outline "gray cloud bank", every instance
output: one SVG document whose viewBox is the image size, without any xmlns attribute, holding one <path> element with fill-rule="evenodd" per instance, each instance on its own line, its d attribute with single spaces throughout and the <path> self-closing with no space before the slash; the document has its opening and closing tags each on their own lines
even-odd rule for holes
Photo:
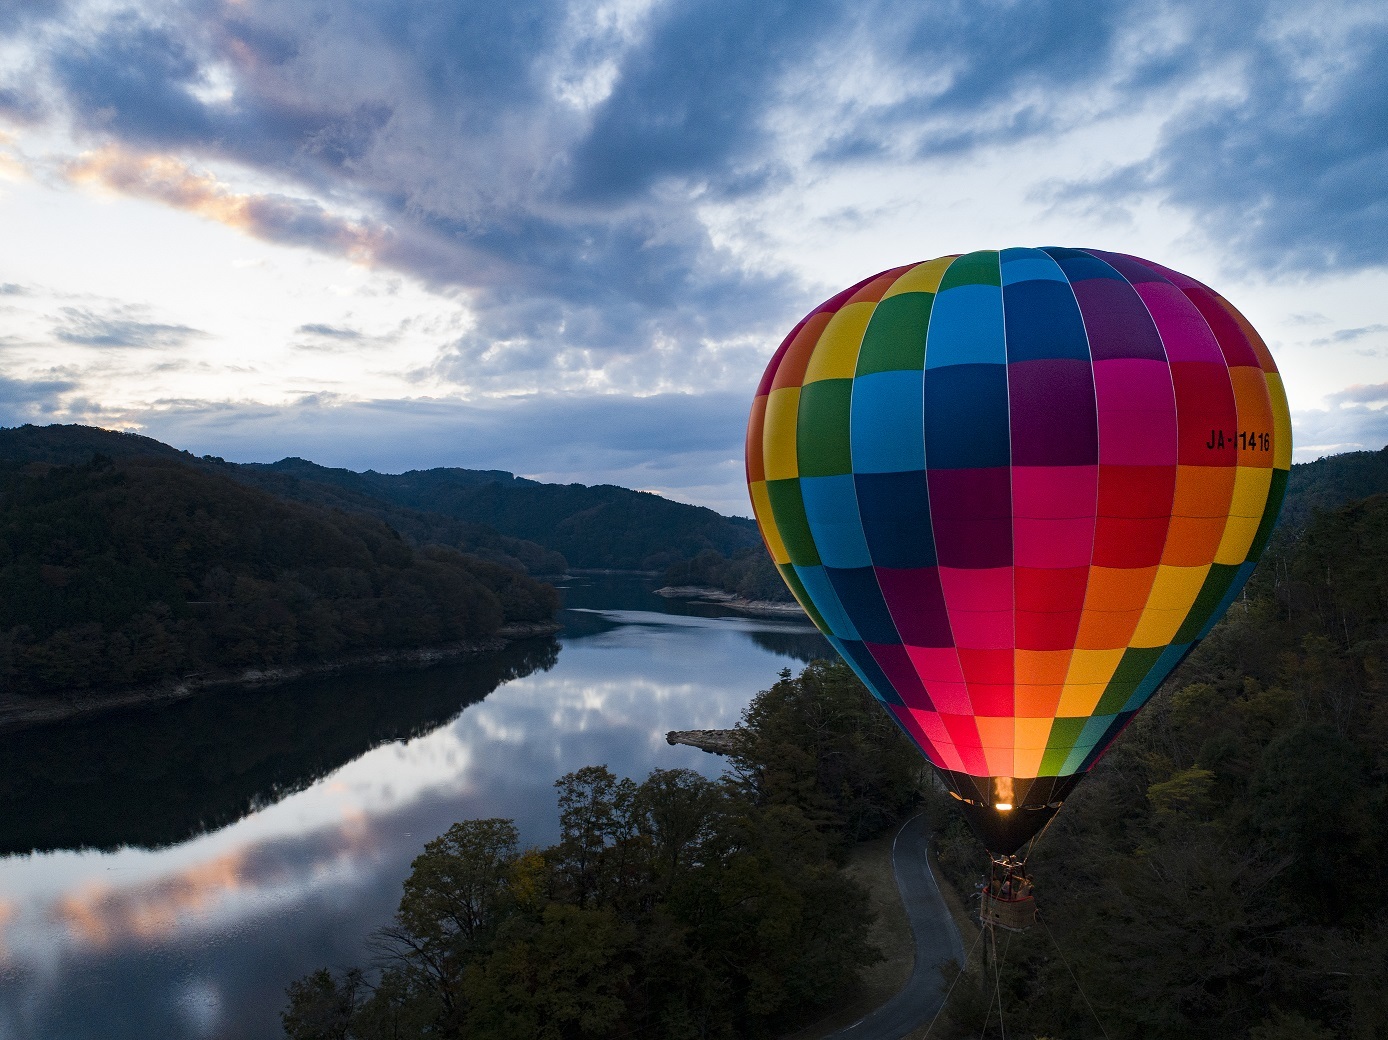
<svg viewBox="0 0 1388 1040">
<path fill-rule="evenodd" d="M 374 258 L 439 286 L 470 292 L 481 321 L 456 347 L 456 364 L 475 370 L 544 365 L 567 349 L 601 357 L 644 351 L 663 336 L 688 344 L 746 333 L 772 335 L 813 299 L 780 271 L 747 271 L 711 242 L 695 211 L 703 201 L 747 199 L 794 176 L 780 128 L 788 123 L 815 142 L 815 168 L 956 154 L 1055 132 L 1164 100 L 1170 106 L 1154 153 L 1100 181 L 1066 187 L 1072 197 L 1157 195 L 1191 210 L 1216 242 L 1258 264 L 1300 269 L 1378 267 L 1388 251 L 1388 212 L 1381 173 L 1388 162 L 1388 17 L 1376 6 L 1329 2 L 1310 10 L 1247 0 L 1222 5 L 1058 2 L 978 3 L 680 0 L 640 8 L 574 0 L 520 0 L 504 5 L 411 3 L 404 0 L 288 0 L 270 5 L 200 2 L 118 8 L 27 4 L 0 27 L 28 43 L 33 68 L 4 85 L 28 110 L 68 116 L 93 142 L 234 161 L 288 179 L 370 215 L 350 228 L 314 206 L 272 195 L 247 200 L 243 219 L 271 239 L 347 251 L 369 236 Z"/>
<path fill-rule="evenodd" d="M 117 308 L 113 313 L 101 314 L 83 308 L 65 307 L 61 309 L 61 317 L 53 332 L 55 338 L 63 342 L 83 346 L 115 348 L 176 347 L 207 335 L 200 330 L 181 324 L 166 324 L 138 320 L 138 312 L 129 308 Z"/>
<path fill-rule="evenodd" d="M 1074 0 L 947 2 L 815 0 L 674 0 L 646 5 L 580 0 L 517 0 L 504 4 L 419 3 L 408 0 L 281 0 L 277 3 L 156 0 L 129 6 L 31 1 L 0 14 L 0 31 L 25 59 L 0 77 L 0 114 L 17 123 L 69 123 L 95 153 L 70 171 L 235 225 L 264 239 L 358 257 L 467 298 L 477 323 L 441 354 L 434 374 L 483 392 L 589 385 L 630 392 L 748 382 L 780 333 L 820 296 L 781 269 L 750 268 L 709 236 L 699 207 L 758 200 L 808 177 L 875 164 L 938 163 L 1142 110 L 1161 125 L 1152 151 L 1097 179 L 1051 186 L 1061 204 L 1107 205 L 1154 199 L 1182 207 L 1229 265 L 1295 273 L 1380 268 L 1388 259 L 1388 10 L 1380 4 L 1260 2 L 1084 3 Z M 236 194 L 189 167 L 149 161 L 152 154 L 194 163 L 232 162 L 306 194 Z M 96 345 L 193 331 L 92 324 L 75 318 L 64 334 Z M 469 412 L 458 439 L 489 444 L 484 425 L 526 410 L 514 401 Z M 604 393 L 580 419 L 621 429 L 619 397 Z M 243 428 L 311 436 L 309 418 L 278 426 L 263 416 Z M 703 422 L 739 420 L 714 393 L 702 397 Z M 338 332 L 307 325 L 300 332 L 330 338 Z M 222 433 L 241 437 L 228 412 Z M 186 429 L 216 429 L 209 416 Z"/>
<path fill-rule="evenodd" d="M 60 396 L 76 389 L 76 383 L 63 380 L 22 380 L 0 376 L 0 426 L 15 426 L 31 423 L 41 425 L 60 420 L 55 418 L 60 409 Z"/>
</svg>

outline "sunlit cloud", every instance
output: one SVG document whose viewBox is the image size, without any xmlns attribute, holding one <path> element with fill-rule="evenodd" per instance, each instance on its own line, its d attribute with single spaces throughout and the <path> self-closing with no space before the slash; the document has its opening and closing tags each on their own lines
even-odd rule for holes
<svg viewBox="0 0 1388 1040">
<path fill-rule="evenodd" d="M 52 909 L 53 916 L 86 945 L 102 948 L 127 939 L 165 937 L 179 930 L 191 918 L 205 914 L 209 909 L 243 887 L 241 872 L 245 857 L 243 853 L 237 852 L 187 869 L 174 876 L 132 890 L 118 888 L 108 883 L 90 882 L 58 901 Z"/>
<path fill-rule="evenodd" d="M 376 839 L 365 813 L 350 806 L 336 826 L 308 835 L 308 859 L 303 856 L 305 842 L 280 840 L 239 846 L 234 850 L 133 885 L 91 880 L 55 899 L 48 914 L 76 943 L 101 950 L 133 940 L 160 940 L 212 924 L 223 909 L 243 915 L 248 906 L 266 906 L 297 896 L 328 879 L 356 868 L 357 861 L 375 847 Z"/>
<path fill-rule="evenodd" d="M 17 146 L 14 135 L 0 131 L 0 179 L 15 180 L 27 178 L 30 174 L 29 164 Z"/>
<path fill-rule="evenodd" d="M 10 962 L 12 955 L 9 944 L 6 940 L 6 933 L 10 924 L 19 916 L 19 904 L 14 900 L 0 897 L 0 965 L 5 965 Z"/>
<path fill-rule="evenodd" d="M 173 156 L 135 152 L 115 144 L 84 153 L 61 167 L 66 178 L 74 184 L 98 186 L 113 192 L 158 202 L 208 219 L 271 243 L 306 246 L 364 263 L 374 263 L 391 232 L 385 225 L 332 213 L 314 200 L 280 195 L 239 193 L 206 171 L 199 170 Z"/>
</svg>

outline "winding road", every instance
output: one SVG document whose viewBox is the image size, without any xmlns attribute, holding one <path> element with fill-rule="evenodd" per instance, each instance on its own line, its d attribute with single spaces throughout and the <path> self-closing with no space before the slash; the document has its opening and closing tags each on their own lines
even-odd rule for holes
<svg viewBox="0 0 1388 1040">
<path fill-rule="evenodd" d="M 832 1034 L 824 1040 L 898 1040 L 932 1020 L 944 999 L 945 988 L 938 969 L 940 963 L 950 958 L 961 964 L 966 959 L 962 938 L 940 892 L 927 857 L 929 832 L 924 813 L 903 824 L 893 843 L 892 858 L 897 885 L 910 923 L 915 943 L 915 960 L 912 974 L 903 989 L 885 1003 L 859 1021 Z"/>
</svg>

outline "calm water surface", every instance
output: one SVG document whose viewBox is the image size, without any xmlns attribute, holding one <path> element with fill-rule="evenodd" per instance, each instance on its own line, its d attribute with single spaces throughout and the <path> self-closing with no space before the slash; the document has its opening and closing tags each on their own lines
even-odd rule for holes
<svg viewBox="0 0 1388 1040">
<path fill-rule="evenodd" d="M 276 1038 L 285 983 L 319 966 L 363 963 L 367 935 L 391 917 L 412 857 L 456 819 L 493 816 L 514 818 L 526 843 L 546 844 L 558 837 L 552 782 L 566 772 L 594 762 L 639 779 L 653 768 L 687 767 L 716 776 L 722 759 L 664 741 L 668 729 L 730 727 L 754 693 L 772 683 L 779 669 L 829 650 L 807 622 L 746 619 L 654 597 L 651 581 L 631 576 L 585 576 L 566 579 L 565 629 L 557 640 L 533 640 L 478 663 L 299 683 L 266 691 L 235 691 L 76 725 L 22 733 L 0 739 L 0 1038 L 20 1040 L 95 1038 Z"/>
</svg>

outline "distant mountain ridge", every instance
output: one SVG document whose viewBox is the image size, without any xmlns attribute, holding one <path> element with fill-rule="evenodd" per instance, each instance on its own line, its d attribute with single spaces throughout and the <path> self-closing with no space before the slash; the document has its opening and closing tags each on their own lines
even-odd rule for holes
<svg viewBox="0 0 1388 1040">
<path fill-rule="evenodd" d="M 199 467 L 214 467 L 224 475 L 282 498 L 368 515 L 387 523 L 413 545 L 442 544 L 536 574 L 556 573 L 567 567 L 662 570 L 704 554 L 706 562 L 761 547 L 754 521 L 612 485 L 546 484 L 503 471 L 439 468 L 392 474 L 328 467 L 294 456 L 269 464 L 234 464 L 212 456 L 199 457 L 145 436 L 77 425 L 0 428 L 0 463 L 44 462 L 62 465 L 86 464 L 97 453 L 116 459 L 153 456 Z M 1293 466 L 1275 541 L 1297 538 L 1314 513 L 1388 491 L 1388 449 L 1344 453 Z"/>
<path fill-rule="evenodd" d="M 753 520 L 722 516 L 712 510 L 613 485 L 549 484 L 518 477 L 508 471 L 447 468 L 415 470 L 396 475 L 326 468 L 296 457 L 271 464 L 246 464 L 237 468 L 250 473 L 272 473 L 364 495 L 401 507 L 491 527 L 508 536 L 529 540 L 565 555 L 572 567 L 656 570 L 709 549 L 727 553 L 761 543 Z"/>
<path fill-rule="evenodd" d="M 1287 495 L 1279 521 L 1279 533 L 1284 537 L 1300 533 L 1317 510 L 1333 510 L 1351 502 L 1388 492 L 1388 446 L 1376 451 L 1358 451 L 1323 457 L 1312 462 L 1293 465 L 1290 472 Z"/>
<path fill-rule="evenodd" d="M 216 472 L 282 498 L 372 516 L 389 524 L 411 543 L 445 545 L 536 574 L 555 573 L 568 567 L 655 570 L 711 550 L 727 555 L 761 543 L 753 521 L 613 485 L 545 484 L 501 470 L 433 469 L 391 474 L 326 467 L 294 456 L 269 464 L 235 464 L 213 456 L 198 457 L 148 437 L 75 425 L 0 429 L 0 463 L 43 462 L 60 465 L 85 465 L 96 453 L 115 459 L 157 457 Z"/>
</svg>

